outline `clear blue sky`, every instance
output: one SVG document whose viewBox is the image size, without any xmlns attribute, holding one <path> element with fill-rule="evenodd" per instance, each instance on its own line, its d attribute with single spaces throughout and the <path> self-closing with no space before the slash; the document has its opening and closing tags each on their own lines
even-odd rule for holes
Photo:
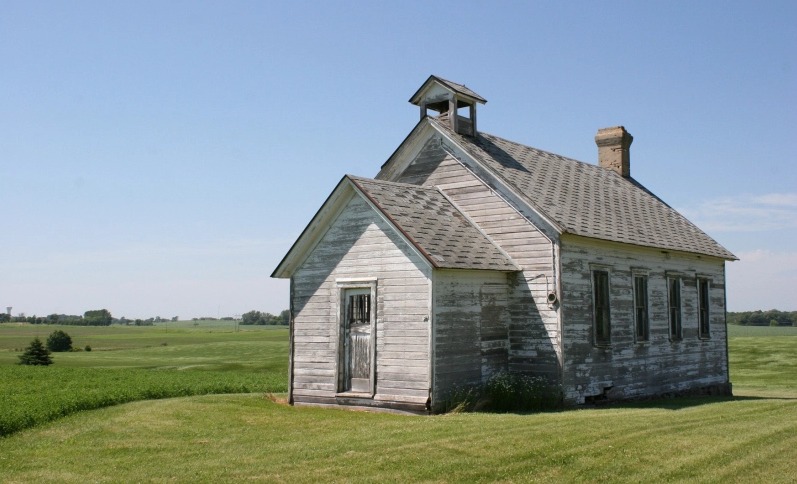
<svg viewBox="0 0 797 484">
<path fill-rule="evenodd" d="M 728 305 L 730 310 L 797 309 L 797 2 L 610 2 L 391 2 L 5 1 L 0 4 L 0 215 L 4 224 L 0 247 L 0 309 L 13 305 L 12 314 L 80 314 L 89 309 L 108 308 L 116 317 L 228 316 L 256 309 L 275 313 L 288 306 L 288 283 L 268 276 L 344 173 L 373 176 L 418 120 L 418 110 L 406 101 L 431 73 L 464 83 L 489 100 L 479 111 L 480 130 L 591 163 L 598 154 L 593 139 L 597 128 L 622 124 L 633 134 L 632 175 L 742 259 L 728 264 Z"/>
</svg>

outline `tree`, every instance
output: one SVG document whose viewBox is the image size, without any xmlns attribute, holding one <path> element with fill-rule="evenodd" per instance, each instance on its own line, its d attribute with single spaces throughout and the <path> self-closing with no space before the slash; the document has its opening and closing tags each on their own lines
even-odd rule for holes
<svg viewBox="0 0 797 484">
<path fill-rule="evenodd" d="M 7 322 L 11 321 L 11 317 L 6 313 L 0 313 L 0 323 Z"/>
<path fill-rule="evenodd" d="M 259 311 L 253 310 L 246 313 L 242 314 L 241 319 L 241 325 L 255 325 L 264 324 L 262 321 L 262 315 Z"/>
<path fill-rule="evenodd" d="M 106 309 L 102 309 L 100 310 L 92 310 L 84 312 L 84 320 L 86 325 L 95 326 L 107 326 L 111 324 L 113 320 L 111 313 Z"/>
<path fill-rule="evenodd" d="M 283 310 L 278 316 L 270 313 L 253 310 L 241 315 L 241 325 L 288 325 L 290 321 L 290 310 Z"/>
<path fill-rule="evenodd" d="M 56 330 L 50 334 L 47 340 L 47 347 L 50 351 L 55 352 L 59 352 L 70 351 L 72 348 L 72 342 L 71 338 L 68 334 L 61 330 Z"/>
<path fill-rule="evenodd" d="M 50 353 L 37 336 L 34 339 L 21 355 L 17 356 L 20 360 L 19 365 L 33 365 L 46 366 L 53 363 Z"/>
</svg>

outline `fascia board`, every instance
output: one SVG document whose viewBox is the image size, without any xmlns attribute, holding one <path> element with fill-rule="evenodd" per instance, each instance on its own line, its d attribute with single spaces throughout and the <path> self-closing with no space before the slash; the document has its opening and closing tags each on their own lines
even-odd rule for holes
<svg viewBox="0 0 797 484">
<path fill-rule="evenodd" d="M 433 133 L 437 132 L 429 121 L 427 117 L 423 117 L 410 132 L 382 166 L 375 178 L 376 180 L 394 181 L 395 176 L 403 171 L 415 158 Z"/>
<path fill-rule="evenodd" d="M 568 251 L 568 242 L 581 243 L 581 244 L 617 250 L 632 251 L 637 251 L 643 253 L 654 253 L 669 254 L 674 257 L 683 258 L 689 258 L 707 261 L 713 261 L 717 263 L 732 262 L 733 260 L 714 255 L 655 246 L 650 246 L 618 241 L 614 241 L 570 233 L 566 233 L 562 235 L 562 241 L 564 249 Z"/>
<path fill-rule="evenodd" d="M 435 78 L 437 76 L 431 75 L 411 97 L 408 102 L 416 105 L 418 104 L 423 93 L 428 87 L 431 83 L 436 82 L 441 83 Z M 451 89 L 447 87 L 447 89 Z"/>
<path fill-rule="evenodd" d="M 304 261 L 327 232 L 329 228 L 355 193 L 351 183 L 346 176 L 344 176 L 316 213 L 271 275 L 272 278 L 289 278 Z"/>
</svg>

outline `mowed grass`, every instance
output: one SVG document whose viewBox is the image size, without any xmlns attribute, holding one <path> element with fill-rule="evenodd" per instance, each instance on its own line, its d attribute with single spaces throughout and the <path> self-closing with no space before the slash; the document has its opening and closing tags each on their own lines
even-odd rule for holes
<svg viewBox="0 0 797 484">
<path fill-rule="evenodd" d="M 0 442 L 0 470 L 9 482 L 132 482 L 155 481 L 202 482 L 257 481 L 262 482 L 465 482 L 508 481 L 566 482 L 579 481 L 630 482 L 688 481 L 711 482 L 793 482 L 797 468 L 797 404 L 783 399 L 694 400 L 659 406 L 594 409 L 532 415 L 466 414 L 420 417 L 289 406 L 272 402 L 261 396 L 236 396 L 211 396 L 139 402 L 76 415 L 39 429 L 23 432 Z"/>
<path fill-rule="evenodd" d="M 629 482 L 671 481 L 724 482 L 794 482 L 797 472 L 797 391 L 788 370 L 771 372 L 776 360 L 797 361 L 797 338 L 787 335 L 735 335 L 732 327 L 730 345 L 732 380 L 738 397 L 675 399 L 611 407 L 526 415 L 478 413 L 420 417 L 304 407 L 290 407 L 259 394 L 202 396 L 135 402 L 88 412 L 83 412 L 0 439 L 0 475 L 7 482 L 57 481 L 64 482 L 176 481 L 180 482 L 257 481 L 302 482 L 324 481 L 547 482 L 592 481 Z M 759 385 L 759 375 L 769 375 L 767 384 Z"/>
<path fill-rule="evenodd" d="M 262 327 L 223 332 L 192 328 L 173 329 L 167 333 L 164 328 L 146 327 L 81 327 L 21 325 L 0 325 L 0 436 L 5 435 L 77 412 L 139 400 L 216 393 L 282 392 L 287 391 L 287 330 Z M 54 353 L 54 365 L 47 367 L 16 366 L 19 341 L 28 341 L 37 335 L 44 340 L 55 328 L 69 332 L 77 349 L 91 343 L 92 351 Z"/>
</svg>

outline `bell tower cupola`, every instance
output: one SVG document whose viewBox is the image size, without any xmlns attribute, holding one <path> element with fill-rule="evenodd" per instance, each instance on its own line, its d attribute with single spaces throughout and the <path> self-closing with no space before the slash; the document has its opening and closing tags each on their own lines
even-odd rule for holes
<svg viewBox="0 0 797 484">
<path fill-rule="evenodd" d="M 486 104 L 486 100 L 464 85 L 459 84 L 431 75 L 408 101 L 420 107 L 420 115 L 421 119 L 427 116 L 429 110 L 439 113 L 438 119 L 446 123 L 456 132 L 463 135 L 475 136 L 477 132 L 476 115 L 476 103 Z"/>
</svg>

